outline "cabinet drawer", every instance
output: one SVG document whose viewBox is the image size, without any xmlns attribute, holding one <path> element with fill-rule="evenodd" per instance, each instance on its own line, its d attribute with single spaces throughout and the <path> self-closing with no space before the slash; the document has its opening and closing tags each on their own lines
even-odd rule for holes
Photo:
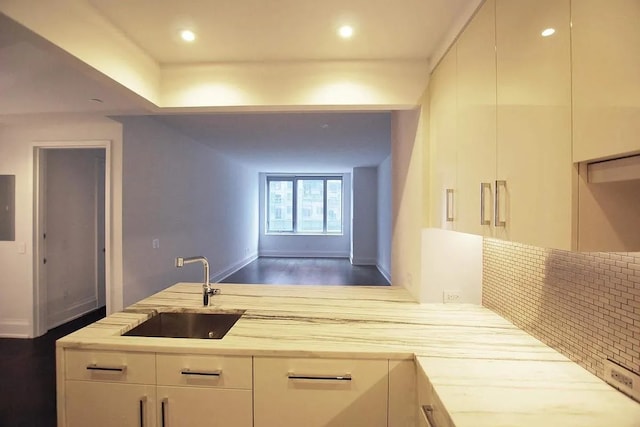
<svg viewBox="0 0 640 427">
<path fill-rule="evenodd" d="M 254 427 L 296 426 L 315 427 L 331 425 L 356 427 L 361 426 L 372 427 L 387 426 L 388 375 L 388 360 L 299 359 L 279 358 L 254 358 Z"/>
<path fill-rule="evenodd" d="M 66 379 L 77 380 L 88 380 L 142 384 L 156 384 L 156 372 L 155 353 L 137 353 L 102 351 L 72 350 L 65 350 L 65 359 Z"/>
<path fill-rule="evenodd" d="M 241 389 L 252 389 L 252 358 L 248 357 L 193 355 L 169 354 L 157 354 L 157 377 L 158 385 L 196 386 Z"/>
</svg>

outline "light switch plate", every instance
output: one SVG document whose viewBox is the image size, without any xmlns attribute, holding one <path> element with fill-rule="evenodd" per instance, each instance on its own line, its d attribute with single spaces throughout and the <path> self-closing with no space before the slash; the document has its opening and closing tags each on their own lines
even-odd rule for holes
<svg viewBox="0 0 640 427">
<path fill-rule="evenodd" d="M 158 238 L 154 238 L 152 241 L 152 248 L 155 249 L 159 249 L 160 245 L 159 240 Z"/>
</svg>

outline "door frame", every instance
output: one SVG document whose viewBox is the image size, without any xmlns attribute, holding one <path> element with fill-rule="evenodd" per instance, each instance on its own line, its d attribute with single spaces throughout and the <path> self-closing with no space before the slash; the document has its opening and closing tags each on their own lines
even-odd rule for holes
<svg viewBox="0 0 640 427">
<path fill-rule="evenodd" d="M 43 232 L 44 228 L 45 208 L 44 197 L 46 193 L 45 168 L 46 163 L 43 158 L 46 149 L 105 149 L 105 273 L 106 313 L 109 314 L 119 309 L 122 304 L 117 302 L 117 295 L 122 295 L 122 285 L 118 286 L 113 281 L 112 267 L 113 263 L 112 202 L 112 140 L 83 140 L 81 141 L 39 141 L 33 143 L 34 167 L 34 217 L 33 248 L 33 280 L 34 284 L 33 301 L 34 305 L 33 318 L 34 336 L 40 336 L 47 332 L 47 292 L 46 276 L 42 271 L 44 252 Z"/>
</svg>

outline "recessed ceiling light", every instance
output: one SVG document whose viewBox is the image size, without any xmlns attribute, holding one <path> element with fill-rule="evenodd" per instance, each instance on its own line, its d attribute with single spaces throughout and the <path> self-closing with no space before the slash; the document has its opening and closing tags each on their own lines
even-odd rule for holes
<svg viewBox="0 0 640 427">
<path fill-rule="evenodd" d="M 194 32 L 190 30 L 182 30 L 180 33 L 181 38 L 185 41 L 188 42 L 193 42 L 196 38 L 196 36 Z"/>
<path fill-rule="evenodd" d="M 353 28 L 352 27 L 348 25 L 344 25 L 339 28 L 338 33 L 341 37 L 346 39 L 351 38 L 354 32 Z"/>
<path fill-rule="evenodd" d="M 553 28 L 547 28 L 541 32 L 541 35 L 544 37 L 548 37 L 554 34 L 555 33 L 555 29 Z"/>
</svg>

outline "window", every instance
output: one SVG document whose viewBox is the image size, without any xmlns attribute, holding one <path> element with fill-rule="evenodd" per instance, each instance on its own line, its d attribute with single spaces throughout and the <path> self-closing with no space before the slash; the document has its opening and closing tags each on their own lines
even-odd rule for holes
<svg viewBox="0 0 640 427">
<path fill-rule="evenodd" d="M 323 234 L 342 233 L 342 177 L 318 177 L 314 176 L 296 177 L 267 176 L 267 232 L 272 233 L 286 232 L 291 233 L 312 233 Z"/>
</svg>

